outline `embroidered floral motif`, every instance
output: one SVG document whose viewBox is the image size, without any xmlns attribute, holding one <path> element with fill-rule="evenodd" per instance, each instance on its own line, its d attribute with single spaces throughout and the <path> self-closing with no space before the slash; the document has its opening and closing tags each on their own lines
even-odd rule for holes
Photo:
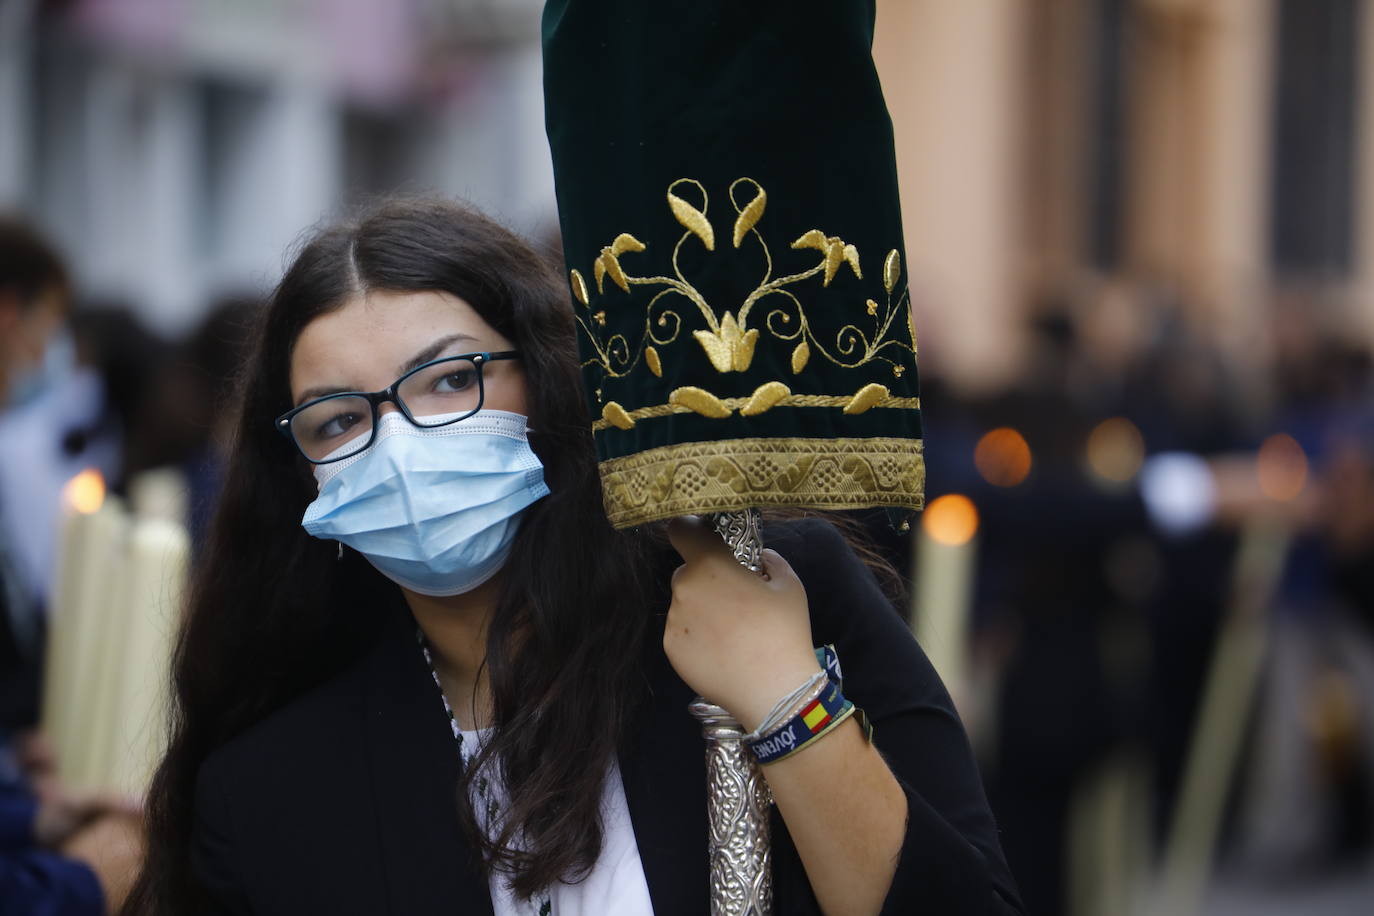
<svg viewBox="0 0 1374 916">
<path fill-rule="evenodd" d="M 710 199 L 704 184 L 692 178 L 677 179 L 668 187 L 667 204 L 684 231 L 672 251 L 673 276 L 643 276 L 635 274 L 627 256 L 644 252 L 648 246 L 629 233 L 620 233 L 597 257 L 592 266 L 598 294 L 610 297 L 604 281 L 608 277 L 625 294 L 640 286 L 657 289 L 644 307 L 644 328 L 634 343 L 623 332 L 604 337 L 605 307 L 588 323 L 580 313 L 575 316 L 596 354 L 582 366 L 598 365 L 607 378 L 622 378 L 632 373 L 642 360 L 656 377 L 662 374 L 660 349 L 676 344 L 685 322 L 680 306 L 671 304 L 674 296 L 695 308 L 705 326 L 690 331 L 713 368 L 722 373 L 749 371 L 762 331 L 780 341 L 796 341 L 790 360 L 793 374 L 802 373 L 814 352 L 840 368 L 856 368 L 874 361 L 887 362 L 897 378 L 915 357 L 915 336 L 908 290 L 898 290 L 901 268 L 900 254 L 893 248 L 882 263 L 886 304 L 869 297 L 857 297 L 856 311 L 873 320 L 869 329 L 850 321 L 824 339 L 799 293 L 805 282 L 819 276 L 822 288 L 830 286 L 846 268 L 856 279 L 863 280 L 860 251 L 840 237 L 813 228 L 791 243 L 792 250 L 814 250 L 820 257 L 814 265 L 796 273 L 775 277 L 772 249 L 758 227 L 765 216 L 768 195 L 756 180 L 744 176 L 731 183 L 727 194 L 736 214 L 731 239 L 737 250 L 751 237 L 756 241 L 764 266 L 763 278 L 736 308 L 718 312 L 684 273 L 679 259 L 684 245 L 696 240 L 707 252 L 716 253 L 715 233 L 708 215 Z M 569 274 L 575 297 L 584 305 L 589 305 L 586 284 L 576 269 Z M 891 334 L 895 317 L 906 310 L 910 343 Z M 769 299 L 762 323 L 751 325 L 754 308 Z M 741 195 L 752 190 L 749 200 L 741 205 Z"/>
<path fill-rule="evenodd" d="M 884 386 L 870 383 L 851 396 L 801 395 L 790 394 L 786 386 L 779 382 L 768 382 L 761 386 L 749 397 L 720 398 L 699 388 L 687 387 L 676 389 L 670 393 L 669 403 L 627 411 L 617 402 L 609 402 L 604 406 L 602 416 L 592 424 L 592 432 L 600 432 L 612 426 L 625 430 L 632 429 L 639 421 L 692 412 L 708 417 L 723 418 L 738 410 L 744 416 L 753 416 L 775 407 L 827 407 L 850 408 L 849 413 L 859 413 L 871 408 L 920 409 L 920 398 L 892 397 Z"/>
</svg>

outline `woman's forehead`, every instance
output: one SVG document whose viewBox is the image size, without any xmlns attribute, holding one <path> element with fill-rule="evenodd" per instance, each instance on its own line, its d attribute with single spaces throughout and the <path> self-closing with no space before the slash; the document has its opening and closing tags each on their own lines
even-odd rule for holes
<svg viewBox="0 0 1374 916">
<path fill-rule="evenodd" d="M 461 343 L 456 352 L 509 348 L 509 342 L 489 326 L 468 303 L 452 294 L 434 291 L 405 292 L 375 291 L 349 299 L 344 305 L 311 321 L 298 337 L 291 354 L 290 379 L 293 396 L 305 388 L 322 385 L 369 390 L 385 388 L 400 374 L 398 370 L 419 353 L 443 338 L 454 337 Z"/>
</svg>

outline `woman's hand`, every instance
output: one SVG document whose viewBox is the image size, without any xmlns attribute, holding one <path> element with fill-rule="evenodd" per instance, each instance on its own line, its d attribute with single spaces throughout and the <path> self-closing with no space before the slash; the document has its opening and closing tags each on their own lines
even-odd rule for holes
<svg viewBox="0 0 1374 916">
<path fill-rule="evenodd" d="M 667 527 L 670 540 L 685 562 L 672 575 L 673 598 L 668 613 L 664 637 L 665 654 L 680 677 L 706 699 L 725 708 L 749 730 L 757 727 L 775 703 L 819 670 L 812 645 L 808 605 L 804 587 L 788 563 L 775 551 L 763 550 L 764 577 L 741 566 L 722 539 L 703 520 L 690 516 L 672 520 Z"/>
<path fill-rule="evenodd" d="M 122 908 L 143 863 L 145 852 L 144 830 L 141 817 L 126 813 L 118 813 L 103 816 L 68 839 L 59 850 L 63 855 L 84 862 L 93 870 L 100 884 L 105 900 L 107 913 L 114 914 Z"/>
</svg>

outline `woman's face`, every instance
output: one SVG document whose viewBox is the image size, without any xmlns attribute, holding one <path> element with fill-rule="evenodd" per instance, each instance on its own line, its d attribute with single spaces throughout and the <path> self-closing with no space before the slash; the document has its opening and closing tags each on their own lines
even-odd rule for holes
<svg viewBox="0 0 1374 916">
<path fill-rule="evenodd" d="M 466 301 L 448 293 L 436 291 L 412 292 L 375 291 L 348 299 L 344 305 L 311 321 L 298 336 L 290 359 L 290 385 L 293 406 L 338 391 L 379 391 L 387 388 L 410 369 L 435 359 L 477 352 L 515 349 L 509 340 L 491 328 Z M 519 359 L 490 362 L 482 368 L 485 395 L 482 409 L 495 409 L 528 415 L 523 370 Z M 382 413 L 397 409 L 391 402 L 381 406 Z"/>
</svg>

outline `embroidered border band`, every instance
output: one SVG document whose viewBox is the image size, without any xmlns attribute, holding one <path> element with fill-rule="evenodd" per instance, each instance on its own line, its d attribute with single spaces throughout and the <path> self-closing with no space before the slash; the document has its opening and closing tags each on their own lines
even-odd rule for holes
<svg viewBox="0 0 1374 916">
<path fill-rule="evenodd" d="M 760 438 L 675 444 L 600 462 L 604 502 L 609 520 L 617 529 L 681 515 L 727 511 L 751 507 L 786 506 L 822 509 L 853 509 L 886 506 L 923 509 L 925 473 L 922 440 L 878 437 L 838 439 L 808 438 Z"/>
</svg>

